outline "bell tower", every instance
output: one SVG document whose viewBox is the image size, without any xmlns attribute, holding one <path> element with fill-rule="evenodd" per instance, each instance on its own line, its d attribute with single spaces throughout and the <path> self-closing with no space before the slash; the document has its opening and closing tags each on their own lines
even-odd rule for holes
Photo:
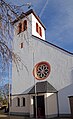
<svg viewBox="0 0 73 119">
<path fill-rule="evenodd" d="M 21 16 L 18 17 L 14 22 L 15 32 L 15 36 L 17 36 L 17 37 L 21 35 L 21 34 L 25 34 L 27 39 L 27 35 L 31 37 L 31 35 L 33 35 L 41 39 L 45 40 L 45 28 L 41 21 L 40 20 L 40 19 L 35 13 L 32 9 L 26 12 L 27 13 L 22 13 Z"/>
<path fill-rule="evenodd" d="M 13 61 L 12 66 L 12 85 L 13 83 L 12 88 L 12 94 L 18 94 L 23 92 L 23 90 L 25 90 L 31 86 L 32 86 L 34 80 L 33 79 L 34 77 L 32 75 L 31 70 L 32 72 L 33 62 L 33 51 L 37 45 L 35 41 L 36 38 L 33 37 L 37 37 L 38 40 L 45 40 L 45 28 L 43 24 L 41 22 L 39 18 L 34 12 L 33 10 L 30 10 L 25 13 L 23 13 L 13 22 L 14 24 L 14 33 L 13 46 L 13 50 L 16 55 L 17 53 L 17 57 L 18 55 L 22 61 L 22 63 L 20 62 L 18 62 L 18 65 L 20 70 L 20 74 L 19 76 L 16 68 L 16 66 Z M 30 79 L 32 79 L 31 82 L 30 84 Z M 29 77 L 30 75 L 31 77 L 31 78 Z M 21 83 L 24 82 L 26 83 Z"/>
</svg>

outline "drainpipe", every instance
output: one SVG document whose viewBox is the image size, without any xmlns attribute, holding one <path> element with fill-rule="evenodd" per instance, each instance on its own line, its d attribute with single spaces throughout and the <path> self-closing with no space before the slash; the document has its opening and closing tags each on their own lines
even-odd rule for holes
<svg viewBox="0 0 73 119">
<path fill-rule="evenodd" d="M 58 96 L 58 92 L 56 93 L 57 97 L 57 106 L 58 116 L 59 118 L 59 101 Z"/>
</svg>

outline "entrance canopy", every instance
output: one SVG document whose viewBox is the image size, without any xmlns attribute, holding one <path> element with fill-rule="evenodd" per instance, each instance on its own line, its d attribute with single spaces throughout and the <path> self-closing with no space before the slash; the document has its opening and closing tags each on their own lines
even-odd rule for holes
<svg viewBox="0 0 73 119">
<path fill-rule="evenodd" d="M 57 91 L 49 82 L 45 81 L 46 82 L 37 82 L 36 85 L 36 93 L 56 93 Z M 34 94 L 35 92 L 35 84 L 31 90 L 30 90 L 28 94 Z"/>
</svg>

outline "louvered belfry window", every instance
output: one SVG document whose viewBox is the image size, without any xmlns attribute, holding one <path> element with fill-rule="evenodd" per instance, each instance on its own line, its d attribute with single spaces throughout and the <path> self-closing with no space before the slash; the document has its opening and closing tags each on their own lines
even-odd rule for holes
<svg viewBox="0 0 73 119">
<path fill-rule="evenodd" d="M 27 20 L 22 21 L 24 22 L 20 22 L 17 29 L 18 29 L 18 34 L 26 30 L 27 30 Z"/>
<path fill-rule="evenodd" d="M 39 27 L 38 23 L 36 23 L 36 31 L 42 38 L 42 30 L 40 26 Z"/>
</svg>

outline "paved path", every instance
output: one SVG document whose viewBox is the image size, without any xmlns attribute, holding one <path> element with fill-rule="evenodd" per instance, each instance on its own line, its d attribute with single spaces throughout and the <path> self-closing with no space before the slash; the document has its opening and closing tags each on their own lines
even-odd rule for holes
<svg viewBox="0 0 73 119">
<path fill-rule="evenodd" d="M 34 118 L 27 117 L 21 116 L 11 116 L 3 114 L 0 114 L 0 119 L 36 119 Z M 72 118 L 67 118 L 63 117 L 65 118 L 51 118 L 54 119 L 70 119 Z M 40 117 L 39 119 L 41 119 Z"/>
<path fill-rule="evenodd" d="M 21 116 L 11 116 L 3 114 L 0 114 L 0 119 L 28 119 L 28 118 Z"/>
<path fill-rule="evenodd" d="M 7 117 L 7 115 L 4 115 L 0 114 L 0 117 Z"/>
<path fill-rule="evenodd" d="M 0 113 L 0 119 L 36 119 L 34 118 L 27 117 L 21 116 L 14 116 L 10 115 L 10 116 L 6 114 L 2 113 Z M 68 118 L 63 117 L 65 118 L 51 118 L 54 119 L 72 119 L 67 117 Z M 39 119 L 41 119 L 40 117 Z"/>
</svg>

